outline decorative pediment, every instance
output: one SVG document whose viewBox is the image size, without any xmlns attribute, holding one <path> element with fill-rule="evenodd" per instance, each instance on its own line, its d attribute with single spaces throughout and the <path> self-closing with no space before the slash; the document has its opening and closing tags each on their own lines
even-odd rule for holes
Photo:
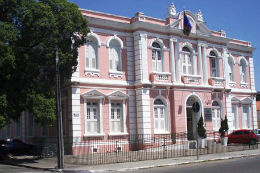
<svg viewBox="0 0 260 173">
<path fill-rule="evenodd" d="M 234 102 L 240 102 L 240 100 L 236 97 L 232 97 L 231 101 Z"/>
<path fill-rule="evenodd" d="M 252 103 L 252 100 L 250 98 L 246 97 L 245 97 L 241 99 L 241 102 L 244 103 L 248 103 L 248 104 Z"/>
<path fill-rule="evenodd" d="M 105 97 L 106 95 L 102 93 L 101 92 L 96 90 L 97 89 L 93 89 L 93 90 L 87 92 L 83 94 L 82 95 L 83 98 L 87 98 L 90 99 L 88 98 L 95 99 L 101 99 Z"/>
<path fill-rule="evenodd" d="M 117 92 L 114 92 L 110 94 L 107 96 L 109 99 L 122 100 L 127 99 L 129 96 L 126 94 L 120 91 L 115 91 Z"/>
<path fill-rule="evenodd" d="M 205 22 L 203 20 L 203 16 L 200 10 L 199 11 L 197 14 L 195 14 L 188 10 L 185 10 L 185 12 L 188 17 L 192 26 L 192 28 L 191 33 L 198 34 L 207 35 L 207 36 L 211 35 L 211 31 L 205 26 Z M 184 11 L 180 12 L 175 16 L 178 16 L 178 18 L 173 22 L 168 25 L 169 28 L 174 29 L 182 29 L 183 27 L 183 12 Z"/>
</svg>

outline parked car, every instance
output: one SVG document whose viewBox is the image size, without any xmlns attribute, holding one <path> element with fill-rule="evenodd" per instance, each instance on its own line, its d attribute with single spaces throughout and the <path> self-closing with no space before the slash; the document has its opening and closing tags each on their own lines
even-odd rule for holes
<svg viewBox="0 0 260 173">
<path fill-rule="evenodd" d="M 258 138 L 258 141 L 260 141 L 260 129 L 255 129 L 254 132 Z"/>
<path fill-rule="evenodd" d="M 226 136 L 228 137 L 228 143 L 249 143 L 251 145 L 255 145 L 258 140 L 257 136 L 256 135 L 252 130 L 242 129 L 240 130 L 236 130 L 230 134 Z"/>
<path fill-rule="evenodd" d="M 7 152 L 11 153 L 12 154 L 32 154 L 33 152 L 33 145 L 29 144 L 27 144 L 19 140 L 15 139 L 6 139 L 4 140 L 0 140 L 0 145 L 1 147 L 5 147 Z"/>
</svg>

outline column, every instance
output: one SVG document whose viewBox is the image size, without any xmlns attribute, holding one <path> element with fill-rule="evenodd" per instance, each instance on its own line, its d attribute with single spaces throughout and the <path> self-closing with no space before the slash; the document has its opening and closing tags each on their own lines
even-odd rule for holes
<svg viewBox="0 0 260 173">
<path fill-rule="evenodd" d="M 208 85 L 208 68 L 207 64 L 206 49 L 206 45 L 202 45 L 202 49 L 203 63 L 203 72 L 204 76 L 203 79 L 203 83 L 206 85 Z"/>
<path fill-rule="evenodd" d="M 143 33 L 136 32 L 135 34 L 134 32 L 134 37 L 135 61 L 135 82 L 138 83 L 145 83 L 149 82 L 148 69 L 147 52 L 147 35 Z"/>
<path fill-rule="evenodd" d="M 201 81 L 203 81 L 202 65 L 202 61 L 201 50 L 201 44 L 198 44 L 198 48 L 197 46 L 198 50 L 197 49 L 198 53 L 198 66 L 199 70 L 198 73 L 199 71 L 199 76 L 201 76 Z"/>
<path fill-rule="evenodd" d="M 228 67 L 228 60 L 227 53 L 227 49 L 225 46 L 223 49 L 223 63 L 224 77 L 226 82 L 226 86 L 224 87 L 229 88 L 229 82 Z"/>
<path fill-rule="evenodd" d="M 255 79 L 254 70 L 253 57 L 249 57 L 249 66 L 250 70 L 249 68 L 250 78 L 251 90 L 255 90 Z"/>
<path fill-rule="evenodd" d="M 169 43 L 170 41 L 170 62 L 171 72 L 172 82 L 175 82 L 176 80 L 175 68 L 175 64 L 174 49 L 174 43 L 172 42 L 177 42 L 177 39 L 171 38 L 170 39 Z"/>
<path fill-rule="evenodd" d="M 256 96 L 252 96 L 252 109 L 253 123 L 253 129 L 257 129 L 258 127 L 257 115 L 256 104 Z"/>
<path fill-rule="evenodd" d="M 180 61 L 179 46 L 179 42 L 177 39 L 177 42 L 175 44 L 175 54 L 176 60 L 175 58 L 176 64 L 176 80 L 179 84 L 181 81 L 181 75 L 180 64 L 181 66 Z"/>
</svg>

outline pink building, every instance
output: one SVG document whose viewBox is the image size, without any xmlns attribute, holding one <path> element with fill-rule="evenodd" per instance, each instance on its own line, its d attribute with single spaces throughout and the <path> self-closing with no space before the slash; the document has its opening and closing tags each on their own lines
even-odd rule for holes
<svg viewBox="0 0 260 173">
<path fill-rule="evenodd" d="M 192 26 L 191 34 L 187 38 L 183 33 L 183 11 L 177 13 L 173 3 L 168 9 L 165 20 L 150 17 L 140 12 L 131 18 L 82 9 L 82 14 L 89 20 L 90 32 L 87 38 L 87 44 L 79 49 L 78 65 L 77 70 L 71 78 L 71 82 L 66 84 L 62 90 L 63 95 L 62 102 L 65 135 L 71 137 L 78 137 L 82 139 L 94 137 L 104 137 L 146 134 L 167 134 L 185 132 L 190 134 L 187 140 L 193 140 L 196 124 L 200 115 L 204 117 L 206 131 L 218 131 L 221 118 L 227 115 L 230 131 L 237 129 L 257 129 L 256 96 L 253 60 L 254 47 L 249 42 L 226 37 L 225 31 L 214 31 L 207 28 L 200 10 L 195 14 L 190 11 L 185 11 Z M 14 123 L 1 132 L 1 138 L 17 136 L 29 143 L 29 136 L 52 136 L 57 127 L 38 127 L 33 122 L 33 117 L 28 117 L 26 113 L 22 115 L 20 123 Z M 199 112 L 195 113 L 192 109 L 193 102 L 198 102 L 200 106 Z M 18 134 L 15 129 L 20 129 Z"/>
</svg>

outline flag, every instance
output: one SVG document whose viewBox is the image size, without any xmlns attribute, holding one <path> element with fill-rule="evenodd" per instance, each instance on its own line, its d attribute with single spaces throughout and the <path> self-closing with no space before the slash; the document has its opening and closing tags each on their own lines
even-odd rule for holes
<svg viewBox="0 0 260 173">
<path fill-rule="evenodd" d="M 186 36 L 190 36 L 189 35 L 191 31 L 192 27 L 188 18 L 184 10 L 183 28 L 183 32 Z"/>
</svg>

